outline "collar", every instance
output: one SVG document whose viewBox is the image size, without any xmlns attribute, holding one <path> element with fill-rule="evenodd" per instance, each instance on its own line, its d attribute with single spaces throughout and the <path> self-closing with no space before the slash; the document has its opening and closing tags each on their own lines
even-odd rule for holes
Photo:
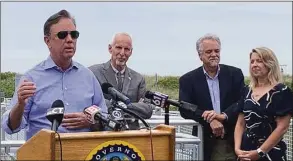
<svg viewBox="0 0 293 161">
<path fill-rule="evenodd" d="M 115 73 L 117 74 L 119 71 L 113 66 L 111 61 L 110 60 L 110 64 Z M 125 73 L 125 69 L 127 68 L 125 68 L 119 73 L 124 74 Z"/>
<path fill-rule="evenodd" d="M 211 77 L 207 72 L 204 67 L 205 66 L 202 66 L 204 74 L 211 79 L 217 78 L 220 71 L 220 67 L 218 64 L 217 72 L 214 78 Z"/>
<path fill-rule="evenodd" d="M 44 67 L 45 70 L 53 68 L 61 68 L 57 66 L 53 60 L 51 56 L 47 56 L 49 57 L 45 60 Z M 76 62 L 72 60 L 72 63 L 69 69 L 73 68 L 73 67 L 77 69 L 79 68 L 79 66 Z"/>
</svg>

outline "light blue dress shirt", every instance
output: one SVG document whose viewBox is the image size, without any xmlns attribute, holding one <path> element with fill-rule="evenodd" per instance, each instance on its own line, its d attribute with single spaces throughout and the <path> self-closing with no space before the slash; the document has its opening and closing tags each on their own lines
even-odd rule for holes
<svg viewBox="0 0 293 161">
<path fill-rule="evenodd" d="M 211 77 L 206 71 L 203 66 L 203 69 L 205 76 L 206 74 L 206 79 L 208 84 L 209 90 L 210 95 L 214 111 L 216 111 L 217 114 L 221 114 L 220 101 L 220 96 L 219 81 L 218 76 L 220 71 L 220 67 L 219 66 L 216 74 L 215 77 Z"/>
<path fill-rule="evenodd" d="M 63 100 L 65 109 L 63 113 L 83 112 L 84 108 L 88 107 L 92 105 L 96 105 L 101 108 L 104 113 L 107 113 L 108 111 L 100 85 L 92 72 L 87 68 L 78 63 L 73 61 L 72 66 L 64 72 L 59 68 L 49 56 L 46 60 L 42 62 L 24 74 L 20 81 L 21 83 L 25 78 L 35 83 L 36 89 L 34 96 L 30 97 L 24 109 L 21 125 L 16 129 L 12 131 L 8 126 L 8 119 L 10 110 L 5 112 L 2 119 L 2 127 L 6 133 L 11 134 L 15 133 L 25 128 L 26 132 L 26 141 L 42 129 L 51 129 L 51 122 L 47 120 L 46 115 L 47 110 L 51 107 L 53 102 L 58 99 Z M 73 132 L 87 132 L 91 130 L 89 128 L 69 130 L 59 125 L 58 132 L 62 133 Z M 9 110 L 17 104 L 17 93 L 15 92 L 10 105 Z"/>
</svg>

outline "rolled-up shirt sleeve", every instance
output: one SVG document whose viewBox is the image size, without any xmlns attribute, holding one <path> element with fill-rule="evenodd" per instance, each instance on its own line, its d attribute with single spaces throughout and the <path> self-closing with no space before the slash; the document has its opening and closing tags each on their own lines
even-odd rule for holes
<svg viewBox="0 0 293 161">
<path fill-rule="evenodd" d="M 27 124 L 28 116 L 29 112 L 31 108 L 30 109 L 32 102 L 32 97 L 29 98 L 24 108 L 24 110 L 22 118 L 20 125 L 16 129 L 12 130 L 11 129 L 9 125 L 10 123 L 10 113 L 12 108 L 16 105 L 18 100 L 17 96 L 17 92 L 14 92 L 14 93 L 13 97 L 8 106 L 7 110 L 2 116 L 2 128 L 7 134 L 11 134 L 16 133 L 23 129 L 27 127 L 28 123 Z M 24 77 L 19 80 L 22 82 Z"/>
<path fill-rule="evenodd" d="M 22 129 L 26 128 L 27 126 L 27 118 L 29 111 L 31 102 L 30 98 L 26 105 L 24 109 L 24 111 L 21 122 L 19 127 L 13 130 L 12 131 L 9 125 L 10 117 L 10 112 L 13 107 L 17 104 L 17 96 L 14 95 L 12 100 L 11 101 L 10 105 L 8 106 L 8 110 L 3 114 L 2 119 L 2 127 L 5 132 L 9 134 L 17 133 L 18 132 Z"/>
</svg>

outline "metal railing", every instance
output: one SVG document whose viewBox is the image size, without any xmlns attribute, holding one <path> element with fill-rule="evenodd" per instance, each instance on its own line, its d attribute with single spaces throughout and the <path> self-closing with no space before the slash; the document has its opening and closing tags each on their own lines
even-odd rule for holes
<svg viewBox="0 0 293 161">
<path fill-rule="evenodd" d="M 284 136 L 284 141 L 286 142 L 287 146 L 287 160 L 289 161 L 293 161 L 293 119 L 291 119 L 290 124 L 290 126 L 287 132 Z"/>
<path fill-rule="evenodd" d="M 202 126 L 198 123 L 193 120 L 183 119 L 179 114 L 177 111 L 172 111 L 171 114 L 169 121 L 169 125 L 174 126 L 176 127 L 175 152 L 175 160 L 203 160 L 203 139 Z M 144 120 L 153 128 L 160 124 L 164 124 L 165 120 L 164 119 L 164 113 L 160 113 L 156 115 L 156 112 L 150 119 Z M 192 129 L 194 125 L 198 128 L 198 132 L 197 137 L 192 135 Z M 140 121 L 140 125 L 143 126 L 143 125 Z"/>
<path fill-rule="evenodd" d="M 3 147 L 5 153 L 7 154 L 11 154 L 11 149 L 14 148 L 16 148 L 13 150 L 15 150 L 25 143 L 25 140 L 8 140 L 4 141 L 1 141 L 1 151 Z M 13 151 L 12 153 L 14 153 Z"/>
<path fill-rule="evenodd" d="M 193 142 L 197 139 L 191 137 L 189 138 L 185 137 L 184 139 L 177 137 L 176 140 L 176 153 L 177 157 L 183 158 L 181 160 L 190 159 L 191 155 L 196 158 L 200 158 L 204 156 L 203 155 L 202 129 L 197 122 L 190 120 L 185 120 L 181 118 L 178 111 L 170 111 L 171 118 L 170 121 L 170 125 L 176 125 L 176 134 L 181 133 L 188 134 L 192 134 L 192 127 L 195 126 L 199 127 L 197 140 L 196 144 L 187 144 L 188 141 Z M 23 129 L 21 131 L 12 135 L 7 135 L 1 127 L 1 152 L 14 156 L 17 148 L 19 148 L 25 141 L 25 133 Z M 293 119 L 291 119 L 290 127 L 287 133 L 285 134 L 284 139 L 287 144 L 287 159 L 293 161 Z M 154 113 L 151 120 L 148 120 L 149 124 L 153 125 L 164 123 L 164 119 L 162 119 L 164 114 L 161 110 L 157 109 Z M 9 103 L 10 99 L 5 99 L 5 101 L 1 103 L 1 116 L 6 110 L 5 106 Z M 190 151 L 186 150 L 187 151 L 181 151 L 178 149 L 184 149 L 183 146 L 189 149 L 195 148 L 193 149 L 199 152 L 198 154 L 191 154 L 190 155 Z M 3 159 L 1 156 L 1 160 L 7 160 Z M 182 155 L 186 153 L 188 155 Z M 174 119 L 175 121 L 171 121 Z"/>
<path fill-rule="evenodd" d="M 189 161 L 198 160 L 203 160 L 203 155 L 202 155 L 199 153 L 200 149 L 199 145 L 201 144 L 201 140 L 197 137 L 191 135 L 180 133 L 176 133 L 175 146 L 175 160 L 191 160 Z"/>
<path fill-rule="evenodd" d="M 284 136 L 284 141 L 286 142 L 287 146 L 287 160 L 289 161 L 293 161 L 293 118 L 291 118 L 290 125 L 290 126 L 287 132 Z M 180 125 L 180 122 L 175 123 L 180 126 L 177 126 L 176 131 L 178 131 L 189 134 L 192 134 L 192 126 L 189 125 L 191 124 L 186 124 L 186 126 L 182 125 Z M 161 123 L 164 123 L 164 119 L 163 121 L 162 118 L 164 114 L 162 111 L 158 110 L 156 111 L 154 111 L 154 115 L 152 117 L 153 120 L 160 118 L 161 120 L 160 124 Z M 170 111 L 170 125 L 172 125 L 171 120 L 172 120 L 171 117 L 176 119 L 180 119 L 180 115 L 179 111 Z M 195 126 L 199 127 L 197 137 L 198 135 L 200 140 L 204 139 L 203 138 L 202 133 L 202 127 L 197 125 L 199 125 L 200 124 L 196 122 Z M 200 142 L 201 146 L 199 146 L 199 152 L 202 157 L 203 155 L 203 142 Z M 150 121 L 151 124 L 157 124 L 153 121 Z M 157 115 L 161 115 L 162 116 L 157 116 Z"/>
</svg>

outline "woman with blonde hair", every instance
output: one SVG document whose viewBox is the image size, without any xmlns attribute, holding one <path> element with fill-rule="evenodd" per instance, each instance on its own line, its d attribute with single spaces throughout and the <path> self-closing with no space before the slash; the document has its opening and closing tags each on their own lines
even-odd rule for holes
<svg viewBox="0 0 293 161">
<path fill-rule="evenodd" d="M 239 160 L 279 161 L 286 160 L 286 151 L 287 147 L 286 143 L 282 140 L 289 127 L 293 111 L 293 97 L 292 90 L 282 83 L 282 76 L 278 61 L 273 51 L 265 47 L 254 48 L 250 54 L 250 84 L 245 88 L 242 99 L 240 100 L 239 105 L 240 112 L 235 129 L 234 137 L 235 141 L 235 152 Z"/>
</svg>

